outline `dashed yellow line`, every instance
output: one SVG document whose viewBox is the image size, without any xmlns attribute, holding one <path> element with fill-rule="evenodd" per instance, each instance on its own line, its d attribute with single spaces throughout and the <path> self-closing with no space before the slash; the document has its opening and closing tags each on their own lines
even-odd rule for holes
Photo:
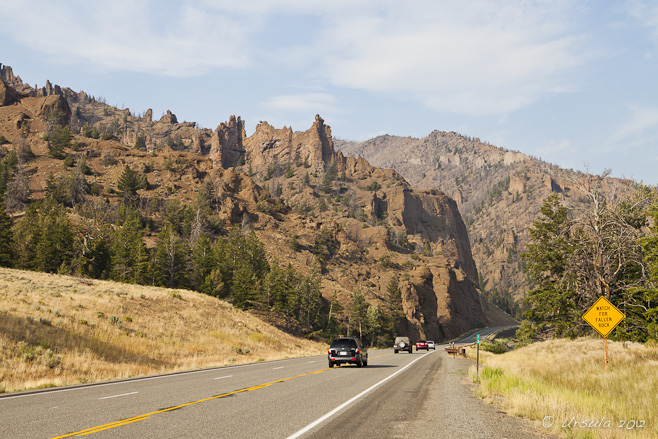
<svg viewBox="0 0 658 439">
<path fill-rule="evenodd" d="M 200 403 L 213 400 L 240 393 L 252 391 L 268 387 L 274 384 L 302 377 L 321 373 L 330 370 L 329 368 L 303 374 L 282 379 L 263 384 L 226 393 L 177 406 L 164 409 L 146 414 L 125 419 L 83 430 L 52 438 L 53 439 L 58 439 L 76 436 L 83 436 L 109 429 L 148 419 L 150 416 L 178 409 Z M 369 358 L 378 358 L 393 354 L 389 353 L 371 357 Z"/>
<path fill-rule="evenodd" d="M 58 439 L 76 436 L 82 436 L 113 428 L 147 419 L 151 416 L 162 413 L 178 409 L 196 404 L 217 399 L 236 394 L 261 389 L 275 384 L 302 377 L 324 372 L 331 369 L 324 369 L 307 373 L 274 381 L 267 383 L 226 393 L 208 398 L 168 408 L 142 415 L 110 423 L 87 429 L 52 438 L 53 439 Z"/>
</svg>

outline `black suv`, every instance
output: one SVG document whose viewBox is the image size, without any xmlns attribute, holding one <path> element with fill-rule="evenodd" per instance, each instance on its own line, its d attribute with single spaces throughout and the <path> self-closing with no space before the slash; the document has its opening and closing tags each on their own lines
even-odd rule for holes
<svg viewBox="0 0 658 439">
<path fill-rule="evenodd" d="M 368 359 L 367 348 L 361 344 L 360 339 L 353 337 L 341 337 L 333 339 L 328 351 L 328 363 L 330 368 L 337 364 L 338 365 L 346 363 L 356 364 L 358 367 L 367 366 Z"/>
</svg>

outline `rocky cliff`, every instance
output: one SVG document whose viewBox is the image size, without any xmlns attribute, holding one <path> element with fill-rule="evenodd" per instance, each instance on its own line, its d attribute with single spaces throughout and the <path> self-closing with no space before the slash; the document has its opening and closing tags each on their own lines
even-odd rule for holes
<svg viewBox="0 0 658 439">
<path fill-rule="evenodd" d="M 335 149 L 330 127 L 318 115 L 310 129 L 298 133 L 287 127 L 276 128 L 262 121 L 251 136 L 247 136 L 242 118 L 233 116 L 213 130 L 199 128 L 192 122 L 180 122 L 170 110 L 155 122 L 151 110 L 139 116 L 126 109 L 116 109 L 84 93 L 47 84 L 40 89 L 25 86 L 6 65 L 1 70 L 6 104 L 0 107 L 0 133 L 11 141 L 0 152 L 5 152 L 19 144 L 28 146 L 37 158 L 24 165 L 33 197 L 43 197 L 48 173 L 67 174 L 60 160 L 49 156 L 45 138 L 50 114 L 59 114 L 71 128 L 75 138 L 65 153 L 84 158 L 90 170 L 89 183 L 95 187 L 98 200 L 116 201 L 117 180 L 126 165 L 145 174 L 150 186 L 140 192 L 145 208 L 156 200 L 178 199 L 184 203 L 194 202 L 200 190 L 216 201 L 216 215 L 228 225 L 238 223 L 248 230 L 253 230 L 273 256 L 303 272 L 321 271 L 324 298 L 335 296 L 349 309 L 354 291 L 358 289 L 372 305 L 382 304 L 390 277 L 398 278 L 403 298 L 404 319 L 399 324 L 406 335 L 440 340 L 453 337 L 477 325 L 511 323 L 511 319 L 491 310 L 491 305 L 483 301 L 474 285 L 479 277 L 464 224 L 455 201 L 438 190 L 416 190 L 395 170 L 374 168 L 363 158 L 346 157 Z M 341 317 L 349 324 L 348 312 Z"/>
<path fill-rule="evenodd" d="M 537 217 L 543 200 L 553 193 L 558 193 L 564 204 L 578 208 L 583 205 L 583 200 L 573 184 L 582 176 L 571 170 L 566 170 L 516 151 L 506 150 L 454 132 L 435 131 L 422 139 L 386 135 L 362 142 L 336 141 L 337 149 L 349 156 L 364 157 L 376 166 L 396 170 L 415 187 L 439 189 L 454 198 L 465 221 L 480 279 L 476 281 L 482 292 L 495 297 L 503 305 L 509 296 L 521 301 L 530 286 L 523 273 L 520 256 L 528 241 L 528 229 Z M 632 192 L 634 185 L 633 181 L 608 178 L 602 183 L 619 194 Z M 515 303 L 507 304 L 509 312 L 520 312 L 519 307 Z"/>
</svg>

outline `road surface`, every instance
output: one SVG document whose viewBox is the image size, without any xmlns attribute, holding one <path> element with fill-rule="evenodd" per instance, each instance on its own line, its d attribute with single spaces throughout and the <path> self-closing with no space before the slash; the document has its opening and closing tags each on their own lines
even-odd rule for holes
<svg viewBox="0 0 658 439">
<path fill-rule="evenodd" d="M 54 438 L 75 437 L 108 438 L 251 438 L 342 437 L 354 435 L 364 437 L 458 437 L 455 433 L 445 436 L 446 422 L 432 414 L 439 410 L 465 422 L 473 414 L 454 412 L 456 389 L 462 394 L 459 404 L 477 404 L 478 410 L 491 408 L 472 397 L 472 391 L 466 388 L 464 372 L 454 373 L 454 367 L 468 368 L 468 360 L 455 360 L 445 355 L 442 344 L 434 351 L 393 354 L 392 350 L 370 350 L 368 366 L 361 368 L 351 365 L 328 369 L 326 356 L 292 359 L 213 369 L 30 393 L 11 394 L 0 397 L 0 438 Z M 485 426 L 493 435 L 477 427 L 479 437 L 499 437 L 500 426 Z M 532 437 L 523 424 L 511 429 L 526 432 L 518 438 Z M 505 423 L 522 421 L 504 416 Z"/>
</svg>

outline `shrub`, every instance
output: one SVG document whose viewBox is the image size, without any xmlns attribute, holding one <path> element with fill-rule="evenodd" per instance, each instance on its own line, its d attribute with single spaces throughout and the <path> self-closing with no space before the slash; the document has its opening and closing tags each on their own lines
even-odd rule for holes
<svg viewBox="0 0 658 439">
<path fill-rule="evenodd" d="M 45 365 L 49 368 L 54 368 L 60 364 L 62 359 L 60 355 L 54 355 L 51 349 L 47 349 L 44 354 L 43 359 Z"/>
<path fill-rule="evenodd" d="M 109 315 L 108 320 L 111 324 L 118 325 L 120 324 L 120 318 L 117 316 L 110 316 Z"/>
<path fill-rule="evenodd" d="M 496 354 L 501 354 L 507 352 L 508 348 L 506 343 L 499 342 L 495 342 L 483 341 L 480 345 L 482 350 Z"/>
</svg>

